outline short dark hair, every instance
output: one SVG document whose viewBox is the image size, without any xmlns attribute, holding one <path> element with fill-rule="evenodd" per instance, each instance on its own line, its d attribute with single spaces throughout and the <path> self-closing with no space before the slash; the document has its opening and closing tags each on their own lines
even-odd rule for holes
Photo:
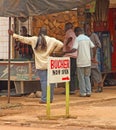
<svg viewBox="0 0 116 130">
<path fill-rule="evenodd" d="M 92 25 L 88 22 L 85 22 L 83 26 L 83 27 L 90 26 Z"/>
<path fill-rule="evenodd" d="M 76 35 L 77 35 L 83 32 L 83 30 L 79 27 L 75 27 L 74 31 Z"/>
<path fill-rule="evenodd" d="M 73 28 L 73 24 L 70 22 L 69 22 L 65 24 L 65 30 L 68 30 Z"/>
<path fill-rule="evenodd" d="M 27 33 L 27 28 L 25 26 L 21 26 L 22 31 Z"/>
</svg>

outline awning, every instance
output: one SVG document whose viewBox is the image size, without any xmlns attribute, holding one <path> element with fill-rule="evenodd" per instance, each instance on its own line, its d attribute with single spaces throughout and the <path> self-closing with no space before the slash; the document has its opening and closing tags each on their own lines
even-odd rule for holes
<svg viewBox="0 0 116 130">
<path fill-rule="evenodd" d="M 5 17 L 24 17 L 37 15 L 48 14 L 60 12 L 73 9 L 73 8 L 82 7 L 86 4 L 92 1 L 96 1 L 94 0 L 0 0 L 0 16 Z"/>
</svg>

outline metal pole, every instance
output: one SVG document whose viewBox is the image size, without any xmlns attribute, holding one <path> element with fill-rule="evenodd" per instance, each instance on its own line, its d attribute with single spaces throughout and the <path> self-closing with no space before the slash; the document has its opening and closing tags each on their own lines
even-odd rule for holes
<svg viewBox="0 0 116 130">
<path fill-rule="evenodd" d="M 8 51 L 8 103 L 10 103 L 10 54 L 11 44 L 10 46 L 11 40 L 11 36 L 9 34 L 9 38 Z M 9 30 L 11 30 L 11 17 L 9 17 Z"/>
</svg>

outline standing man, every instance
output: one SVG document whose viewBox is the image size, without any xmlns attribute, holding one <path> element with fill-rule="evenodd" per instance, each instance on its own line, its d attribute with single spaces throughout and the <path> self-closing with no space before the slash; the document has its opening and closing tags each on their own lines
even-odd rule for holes
<svg viewBox="0 0 116 130">
<path fill-rule="evenodd" d="M 76 65 L 77 51 L 76 51 L 72 53 L 67 53 L 63 56 L 70 57 L 70 67 L 71 65 L 70 70 L 70 95 L 75 94 L 76 87 L 77 87 L 75 83 L 76 79 L 75 80 L 76 76 Z M 64 43 L 63 52 L 67 52 L 71 50 L 72 50 L 73 45 L 74 43 L 74 39 L 75 41 L 76 36 L 73 30 L 73 24 L 69 22 L 65 24 L 65 34 Z M 65 92 L 64 93 L 65 95 Z"/>
<path fill-rule="evenodd" d="M 91 80 L 96 83 L 97 83 L 97 90 L 94 92 L 102 92 L 103 90 L 102 76 L 98 66 L 99 63 L 97 58 L 97 54 L 98 48 L 101 48 L 101 43 L 98 36 L 96 35 L 98 34 L 96 34 L 91 31 L 91 27 L 89 23 L 86 23 L 84 26 L 85 34 L 90 37 L 91 41 L 94 43 L 95 47 L 94 51 L 95 52 L 91 51 L 92 60 L 91 73 Z"/>
<path fill-rule="evenodd" d="M 91 40 L 90 39 L 90 38 L 83 34 L 83 30 L 79 27 L 76 27 L 74 30 L 75 33 L 77 37 L 76 38 L 74 43 L 73 48 L 70 52 L 75 52 L 76 50 L 78 51 L 77 64 L 77 70 L 79 83 L 79 87 L 80 95 L 78 96 L 85 97 L 90 97 L 91 95 L 91 85 L 90 81 L 91 67 L 91 57 L 90 52 L 91 48 L 94 48 L 95 47 Z"/>
<path fill-rule="evenodd" d="M 21 36 L 16 34 L 11 30 L 8 31 L 10 35 L 12 35 L 14 39 L 16 39 L 21 42 L 25 44 L 31 45 L 34 53 L 35 55 L 35 64 L 37 71 L 37 73 L 40 79 L 42 93 L 41 100 L 38 102 L 42 104 L 45 103 L 46 103 L 47 99 L 46 100 L 47 96 L 47 73 L 48 59 L 49 57 L 52 53 L 61 51 L 62 47 L 63 47 L 63 43 L 60 41 L 52 37 L 47 36 L 47 29 L 45 27 L 41 27 L 38 36 L 27 37 Z M 50 94 L 50 101 L 52 104 L 54 92 L 54 84 L 51 84 L 50 91 L 51 89 Z"/>
<path fill-rule="evenodd" d="M 31 45 L 28 45 L 23 43 L 16 40 L 15 46 L 16 52 L 17 50 L 19 54 L 19 58 L 30 60 L 31 60 L 33 55 L 33 51 Z M 25 26 L 21 26 L 20 31 L 21 36 L 30 37 L 32 36 L 28 34 L 27 33 L 27 28 Z"/>
</svg>

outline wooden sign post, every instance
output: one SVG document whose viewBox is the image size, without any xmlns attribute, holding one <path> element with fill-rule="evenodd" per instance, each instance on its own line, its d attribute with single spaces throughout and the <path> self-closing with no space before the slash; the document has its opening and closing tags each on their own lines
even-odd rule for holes
<svg viewBox="0 0 116 130">
<path fill-rule="evenodd" d="M 66 82 L 66 115 L 68 118 L 69 114 L 69 89 L 70 73 L 70 58 L 68 57 L 49 57 L 48 66 L 48 75 L 47 80 L 48 78 L 47 89 L 47 116 L 50 117 L 50 84 L 53 83 L 57 83 Z"/>
</svg>

